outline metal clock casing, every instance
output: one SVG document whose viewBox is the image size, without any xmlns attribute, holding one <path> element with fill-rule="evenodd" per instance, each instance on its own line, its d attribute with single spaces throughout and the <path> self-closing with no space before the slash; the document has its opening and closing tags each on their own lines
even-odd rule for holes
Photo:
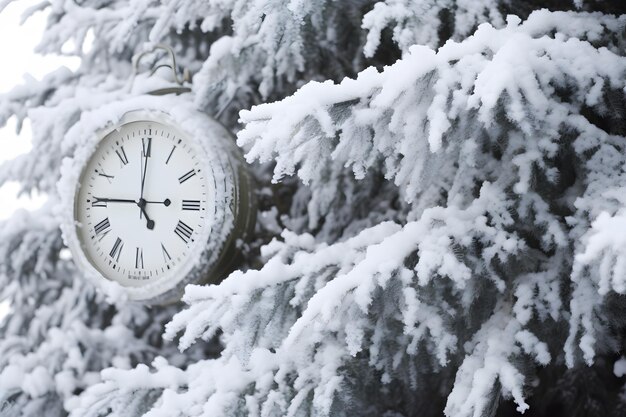
<svg viewBox="0 0 626 417">
<path fill-rule="evenodd" d="M 253 231 L 256 212 L 250 177 L 232 135 L 219 123 L 197 110 L 186 100 L 178 96 L 140 96 L 117 102 L 86 115 L 68 135 L 68 141 L 78 143 L 74 157 L 64 165 L 59 187 L 61 197 L 62 232 L 76 264 L 86 277 L 109 294 L 152 304 L 172 301 L 180 298 L 185 285 L 192 283 L 218 283 L 239 257 L 238 245 L 245 241 Z M 135 271 L 128 270 L 129 279 L 125 281 L 98 262 L 86 235 L 93 240 L 98 224 L 102 230 L 102 221 L 87 223 L 87 219 L 79 213 L 80 204 L 85 204 L 88 196 L 99 197 L 85 192 L 86 175 L 93 175 L 93 157 L 98 154 L 98 148 L 133 124 L 145 127 L 153 123 L 158 136 L 160 126 L 166 126 L 169 133 L 177 132 L 193 150 L 203 171 L 203 186 L 207 194 L 202 209 L 205 215 L 200 225 L 191 233 L 171 223 L 166 231 L 174 238 L 186 238 L 190 241 L 186 252 L 171 269 L 161 265 L 161 272 L 152 268 L 145 280 Z M 119 212 L 123 209 L 128 211 L 130 219 L 107 217 L 101 207 L 90 209 L 101 218 L 109 220 L 106 225 L 113 230 L 122 223 L 132 221 L 132 216 L 142 217 L 140 206 L 136 210 L 130 202 L 122 208 L 122 203 L 110 203 Z M 107 236 L 109 248 L 100 251 L 104 259 L 114 262 L 122 239 Z M 134 253 L 136 263 L 143 262 L 139 256 L 140 244 L 124 246 L 126 259 Z M 157 217 L 153 220 L 159 233 L 163 234 L 164 220 Z M 172 210 L 184 203 L 180 198 L 171 198 Z M 159 198 L 168 195 L 167 181 L 163 178 L 164 189 Z M 109 155 L 120 159 L 121 169 L 125 169 L 124 157 Z M 165 207 L 159 207 L 160 212 L 165 214 Z M 149 231 L 143 235 L 148 238 L 152 236 Z M 180 179 L 185 179 L 186 173 L 181 173 Z M 145 241 L 154 247 L 155 242 Z M 136 171 L 137 163 L 131 168 Z"/>
</svg>

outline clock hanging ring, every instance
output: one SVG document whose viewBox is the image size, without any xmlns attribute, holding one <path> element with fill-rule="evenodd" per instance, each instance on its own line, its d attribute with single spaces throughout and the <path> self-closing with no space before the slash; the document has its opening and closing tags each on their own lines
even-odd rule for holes
<svg viewBox="0 0 626 417">
<path fill-rule="evenodd" d="M 158 45 L 170 54 L 173 82 L 164 83 L 150 74 L 150 91 L 126 97 L 83 114 L 80 121 L 68 132 L 68 141 L 79 144 L 72 158 L 65 161 L 59 183 L 63 236 L 77 266 L 86 277 L 110 295 L 121 295 L 133 300 L 154 304 L 179 300 L 185 285 L 192 283 L 218 283 L 235 264 L 240 255 L 239 247 L 252 235 L 256 212 L 252 181 L 233 135 L 218 122 L 194 107 L 186 74 L 181 81 L 177 76 L 174 54 L 170 48 Z M 135 69 L 144 54 L 135 59 Z"/>
</svg>

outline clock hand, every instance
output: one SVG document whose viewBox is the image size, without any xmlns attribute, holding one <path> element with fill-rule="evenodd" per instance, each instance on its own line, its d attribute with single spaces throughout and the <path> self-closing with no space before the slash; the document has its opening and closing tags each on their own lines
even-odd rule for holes
<svg viewBox="0 0 626 417">
<path fill-rule="evenodd" d="M 144 157 L 143 146 L 143 142 L 142 144 L 142 148 L 140 156 L 140 202 L 142 198 L 143 200 L 144 177 L 145 170 L 144 169 L 145 164 Z M 142 210 L 140 205 L 140 219 L 142 219 L 143 211 L 145 210 Z"/>
<path fill-rule="evenodd" d="M 154 221 L 150 219 L 145 209 L 147 202 L 146 200 L 142 199 L 138 201 L 129 199 L 124 199 L 102 198 L 94 197 L 97 203 L 100 201 L 105 202 L 109 202 L 130 203 L 137 204 L 143 214 L 147 220 L 147 225 L 148 229 L 153 229 L 155 225 Z M 163 203 L 169 202 L 169 199 L 166 199 Z M 161 203 L 160 201 L 155 203 Z M 170 204 L 165 204 L 168 205 Z"/>
<path fill-rule="evenodd" d="M 147 202 L 142 197 L 137 204 L 139 207 L 141 211 L 146 218 L 147 222 L 147 228 L 151 230 L 155 228 L 155 222 L 149 218 L 149 217 L 145 208 Z"/>
<path fill-rule="evenodd" d="M 144 138 L 142 138 L 142 142 L 141 161 L 142 161 L 141 168 L 141 181 L 140 196 L 140 200 L 143 200 L 145 182 L 147 169 L 148 159 L 150 157 L 151 149 L 151 138 L 147 138 L 147 147 Z M 140 211 L 140 219 L 142 213 Z"/>
<path fill-rule="evenodd" d="M 164 201 L 144 201 L 148 204 L 162 204 L 166 206 L 168 206 L 172 203 L 171 202 L 170 200 L 166 198 Z"/>
<path fill-rule="evenodd" d="M 94 197 L 96 203 L 101 201 L 104 202 L 111 202 L 126 203 L 130 203 L 137 204 L 137 202 L 136 200 L 124 199 L 104 198 L 102 198 Z"/>
</svg>

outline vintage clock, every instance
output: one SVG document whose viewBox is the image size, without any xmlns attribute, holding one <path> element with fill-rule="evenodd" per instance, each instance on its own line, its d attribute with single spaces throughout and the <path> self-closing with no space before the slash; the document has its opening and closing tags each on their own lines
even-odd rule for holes
<svg viewBox="0 0 626 417">
<path fill-rule="evenodd" d="M 179 299 L 187 283 L 219 282 L 238 257 L 240 245 L 248 238 L 254 227 L 255 211 L 251 180 L 232 134 L 217 121 L 197 110 L 185 89 L 174 88 L 159 89 L 158 94 L 135 94 L 85 114 L 68 135 L 68 142 L 77 144 L 77 149 L 71 159 L 65 161 L 59 186 L 63 219 L 62 233 L 76 264 L 87 278 L 109 293 L 148 303 L 162 303 Z"/>
</svg>

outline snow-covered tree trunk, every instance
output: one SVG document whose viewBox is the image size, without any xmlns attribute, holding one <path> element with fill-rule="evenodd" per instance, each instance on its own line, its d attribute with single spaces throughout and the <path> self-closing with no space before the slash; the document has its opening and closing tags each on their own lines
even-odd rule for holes
<svg viewBox="0 0 626 417">
<path fill-rule="evenodd" d="M 621 2 L 365 0 L 85 1 L 80 3 L 50 0 L 30 10 L 50 13 L 40 52 L 57 52 L 71 43 L 82 62 L 76 73 L 62 68 L 40 81 L 29 81 L 0 98 L 0 121 L 31 119 L 34 151 L 0 166 L 0 183 L 19 180 L 25 192 L 37 190 L 49 195 L 49 203 L 35 213 L 18 213 L 0 227 L 0 299 L 12 303 L 11 314 L 0 323 L 0 416 L 355 416 L 486 416 L 517 411 L 531 414 L 621 416 L 624 412 L 626 277 L 626 14 Z M 133 54 L 157 42 L 169 43 L 192 73 L 195 105 L 235 131 L 258 183 L 259 219 L 255 241 L 249 243 L 244 263 L 218 286 L 188 286 L 182 303 L 160 308 L 109 302 L 75 269 L 59 233 L 58 181 L 62 162 L 80 145 L 66 135 L 83 114 L 132 95 L 127 88 Z M 93 45 L 84 45 L 88 33 L 93 34 Z"/>
</svg>

